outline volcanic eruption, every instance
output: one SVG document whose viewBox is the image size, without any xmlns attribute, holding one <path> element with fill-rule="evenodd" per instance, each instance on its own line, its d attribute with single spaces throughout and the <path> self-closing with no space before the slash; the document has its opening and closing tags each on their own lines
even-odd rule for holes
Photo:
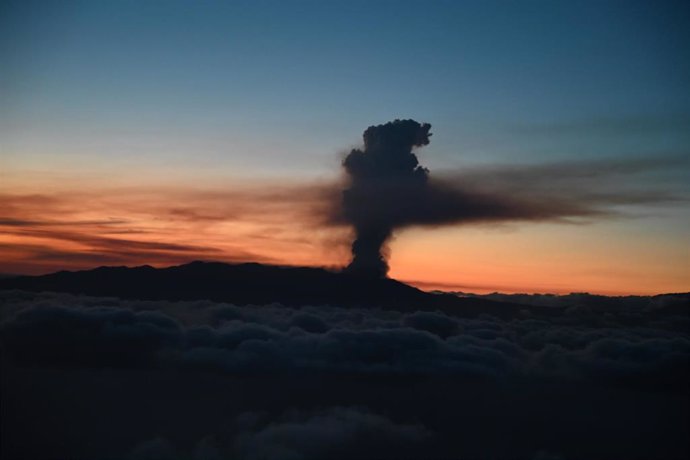
<svg viewBox="0 0 690 460">
<path fill-rule="evenodd" d="M 431 125 L 427 123 L 419 123 L 413 120 L 396 120 L 382 125 L 371 126 L 363 133 L 364 149 L 353 149 L 343 162 L 343 166 L 350 180 L 348 188 L 343 192 L 343 209 L 345 217 L 353 226 L 355 233 L 355 238 L 352 244 L 352 260 L 346 271 L 350 273 L 370 277 L 385 277 L 388 271 L 388 265 L 385 255 L 385 245 L 396 227 L 402 224 L 406 197 L 417 192 L 422 193 L 428 182 L 428 170 L 420 165 L 412 149 L 429 143 Z M 394 203 L 389 199 L 397 189 L 400 193 Z"/>
</svg>

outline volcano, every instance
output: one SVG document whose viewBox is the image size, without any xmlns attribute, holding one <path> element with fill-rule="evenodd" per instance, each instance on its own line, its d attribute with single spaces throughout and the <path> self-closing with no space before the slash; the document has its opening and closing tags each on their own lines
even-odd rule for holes
<svg viewBox="0 0 690 460">
<path fill-rule="evenodd" d="M 320 268 L 279 266 L 254 263 L 234 264 L 195 261 L 187 264 L 157 269 L 148 265 L 135 267 L 102 267 L 81 271 L 64 271 L 38 276 L 24 276 L 0 279 L 0 289 L 17 289 L 31 291 L 48 291 L 95 296 L 105 296 L 126 299 L 179 301 L 203 299 L 240 305 L 261 305 L 275 303 L 287 306 L 328 305 L 343 307 L 385 308 L 402 311 L 437 310 L 460 316 L 474 316 L 484 313 L 501 316 L 512 316 L 527 308 L 543 313 L 556 312 L 550 307 L 535 307 L 441 293 L 429 293 L 390 278 L 370 278 Z"/>
</svg>

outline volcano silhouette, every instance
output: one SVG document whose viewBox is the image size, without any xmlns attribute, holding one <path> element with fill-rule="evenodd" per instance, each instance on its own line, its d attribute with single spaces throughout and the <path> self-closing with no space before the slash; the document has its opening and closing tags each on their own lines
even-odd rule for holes
<svg viewBox="0 0 690 460">
<path fill-rule="evenodd" d="M 199 261 L 166 268 L 155 268 L 150 266 L 128 267 L 103 267 L 82 271 L 62 271 L 42 276 L 24 276 L 0 280 L 0 289 L 19 289 L 31 291 L 49 291 L 96 296 L 108 296 L 126 299 L 183 301 L 204 299 L 241 305 L 260 305 L 276 303 L 288 306 L 323 305 L 392 309 L 405 311 L 428 310 L 439 310 L 459 315 L 475 315 L 486 313 L 502 316 L 516 314 L 526 306 L 475 298 L 467 298 L 449 294 L 425 292 L 411 286 L 389 278 L 368 278 L 319 268 L 274 266 L 255 263 L 233 264 Z M 551 308 L 530 307 L 534 310 L 546 312 L 555 310 Z"/>
</svg>

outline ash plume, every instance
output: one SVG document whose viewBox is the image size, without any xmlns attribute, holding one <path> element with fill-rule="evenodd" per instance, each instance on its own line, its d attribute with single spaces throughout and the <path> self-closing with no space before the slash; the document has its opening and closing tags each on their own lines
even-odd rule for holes
<svg viewBox="0 0 690 460">
<path fill-rule="evenodd" d="M 384 252 L 385 243 L 391 236 L 394 229 L 402 223 L 400 219 L 384 208 L 389 200 L 379 200 L 380 196 L 387 193 L 392 189 L 404 188 L 413 194 L 424 189 L 428 181 L 428 170 L 420 165 L 416 156 L 412 151 L 413 147 L 428 145 L 431 125 L 427 123 L 421 124 L 413 120 L 397 120 L 381 125 L 369 127 L 363 134 L 364 150 L 353 149 L 342 164 L 350 179 L 349 187 L 343 192 L 343 209 L 345 218 L 353 225 L 356 235 L 352 245 L 352 261 L 347 269 L 351 273 L 375 277 L 383 277 L 387 274 L 388 266 Z M 361 204 L 370 203 L 366 207 Z"/>
<path fill-rule="evenodd" d="M 627 186 L 631 176 L 670 167 L 686 167 L 685 163 L 674 157 L 646 159 L 514 166 L 499 165 L 493 168 L 443 172 L 433 176 L 421 165 L 412 149 L 429 144 L 431 124 L 409 120 L 396 120 L 385 124 L 369 127 L 364 133 L 364 149 L 353 149 L 342 163 L 348 179 L 341 202 L 334 206 L 328 218 L 331 224 L 352 226 L 356 234 L 351 248 L 353 259 L 345 271 L 361 276 L 378 278 L 386 276 L 388 269 L 386 245 L 396 230 L 412 226 L 434 226 L 518 221 L 580 223 L 593 220 L 624 215 L 619 207 L 677 202 L 681 199 L 669 186 L 652 188 L 636 181 Z"/>
</svg>

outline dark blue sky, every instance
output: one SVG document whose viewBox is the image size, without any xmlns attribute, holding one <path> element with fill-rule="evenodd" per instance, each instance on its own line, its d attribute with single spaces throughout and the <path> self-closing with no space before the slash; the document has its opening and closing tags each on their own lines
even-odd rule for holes
<svg viewBox="0 0 690 460">
<path fill-rule="evenodd" d="M 332 153 L 355 143 L 364 127 L 400 116 L 432 122 L 435 134 L 426 163 L 434 167 L 496 161 L 539 161 L 572 157 L 678 153 L 688 145 L 690 118 L 689 12 L 682 2 L 405 2 L 401 1 L 345 2 L 129 2 L 92 1 L 86 2 L 12 2 L 3 6 L 1 27 L 3 131 L 6 152 L 21 164 L 34 156 L 69 155 L 88 160 L 95 156 L 146 159 L 153 165 L 167 161 L 183 165 L 193 150 L 196 164 L 251 167 L 259 171 L 320 172 L 332 167 Z"/>
</svg>

